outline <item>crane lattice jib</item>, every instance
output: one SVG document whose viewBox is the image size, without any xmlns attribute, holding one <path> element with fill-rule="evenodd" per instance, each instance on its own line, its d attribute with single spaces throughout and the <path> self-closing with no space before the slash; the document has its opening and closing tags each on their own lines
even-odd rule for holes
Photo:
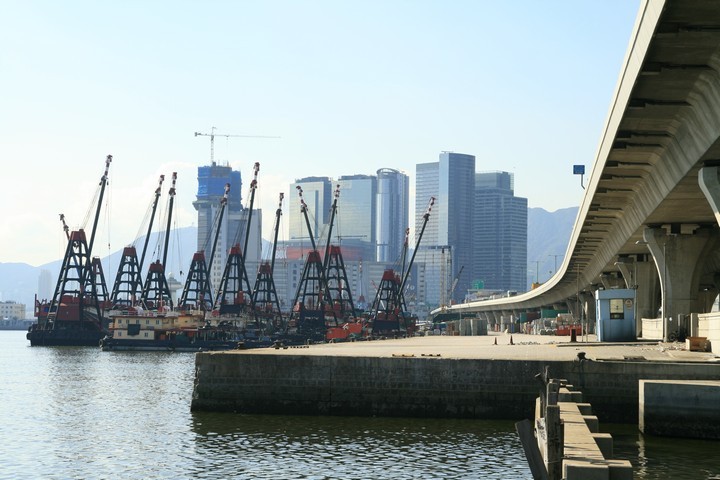
<svg viewBox="0 0 720 480">
<path fill-rule="evenodd" d="M 271 258 L 271 272 L 274 272 L 274 268 L 275 260 L 277 245 L 278 236 L 280 221 L 282 213 L 282 204 L 284 197 L 284 193 L 281 192 L 279 195 L 279 202 L 278 207 L 276 211 L 276 220 L 274 228 L 274 235 L 272 251 Z"/>
<path fill-rule="evenodd" d="M 434 195 L 430 200 L 429 204 L 423 216 L 423 222 L 419 236 L 418 236 L 414 250 L 407 268 L 404 273 L 400 287 L 400 294 L 403 295 L 403 291 L 405 286 L 416 255 L 423 235 L 427 224 L 429 220 L 431 211 L 435 201 Z"/>
<path fill-rule="evenodd" d="M 164 181 L 165 176 L 160 174 L 158 186 L 155 191 L 152 205 L 152 209 L 146 234 L 145 236 L 145 240 L 139 263 L 139 269 L 141 273 L 144 265 L 144 262 L 151 233 L 157 208 L 161 194 L 162 185 Z"/>
<path fill-rule="evenodd" d="M 230 188 L 230 183 L 225 184 L 224 194 L 220 201 L 220 208 L 217 217 L 217 223 L 215 235 L 212 246 L 210 256 L 208 262 L 208 274 L 211 267 L 213 263 L 216 250 L 217 244 L 220 234 L 224 212 L 226 208 L 228 200 Z M 209 274 L 208 279 L 209 281 Z"/>
<path fill-rule="evenodd" d="M 340 189 L 339 183 L 335 189 L 333 203 L 331 207 L 331 213 L 328 231 L 327 240 L 325 251 L 323 259 L 323 269 L 327 272 L 329 262 L 329 258 L 330 248 L 331 244 L 332 232 L 337 211 L 337 202 L 339 197 Z"/>
<path fill-rule="evenodd" d="M 96 213 L 95 216 L 89 244 L 88 245 L 88 256 L 92 256 L 92 249 L 96 232 L 97 226 L 99 219 L 100 213 L 102 206 L 102 202 L 107 181 L 109 169 L 110 164 L 112 160 L 112 155 L 107 155 L 106 160 L 104 173 L 101 179 L 100 184 L 100 193 L 96 209 Z"/>
<path fill-rule="evenodd" d="M 168 202 L 168 211 L 165 235 L 165 239 L 163 251 L 162 263 L 163 269 L 166 264 L 167 260 L 167 256 L 168 250 L 172 216 L 173 209 L 176 190 L 177 172 L 173 172 L 172 176 L 172 180 L 171 187 L 168 192 L 169 199 Z"/>
<path fill-rule="evenodd" d="M 255 194 L 257 186 L 257 177 L 259 172 L 260 164 L 259 162 L 255 162 L 254 167 L 254 175 L 250 185 L 250 201 L 249 206 L 248 217 L 246 227 L 246 232 L 245 236 L 243 249 L 242 254 L 244 260 L 247 256 L 247 253 L 249 237 L 250 235 L 251 221 L 253 209 Z"/>
</svg>

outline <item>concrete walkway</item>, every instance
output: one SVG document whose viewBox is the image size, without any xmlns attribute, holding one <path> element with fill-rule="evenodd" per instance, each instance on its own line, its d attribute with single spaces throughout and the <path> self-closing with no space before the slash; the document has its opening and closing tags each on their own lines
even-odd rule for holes
<svg viewBox="0 0 720 480">
<path fill-rule="evenodd" d="M 702 362 L 715 363 L 720 362 L 720 356 L 707 352 L 693 352 L 685 350 L 685 345 L 680 343 L 639 342 L 618 344 L 608 343 L 598 343 L 594 335 L 578 339 L 577 343 L 571 343 L 569 337 L 517 334 L 508 334 L 491 332 L 486 336 L 429 336 L 404 339 L 364 341 L 314 345 L 306 347 L 268 348 L 231 351 L 238 354 L 298 355 L 373 357 L 413 357 L 432 356 L 444 358 L 467 359 L 541 360 L 575 360 L 580 352 L 584 352 L 585 358 L 595 361 L 651 361 L 677 363 L 682 362 Z"/>
</svg>

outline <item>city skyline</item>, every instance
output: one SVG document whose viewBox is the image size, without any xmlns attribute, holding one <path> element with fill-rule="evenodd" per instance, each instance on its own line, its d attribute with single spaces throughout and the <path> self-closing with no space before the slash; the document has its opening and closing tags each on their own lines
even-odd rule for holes
<svg viewBox="0 0 720 480">
<path fill-rule="evenodd" d="M 178 172 L 176 226 L 196 225 L 194 202 L 197 167 L 210 163 L 210 141 L 194 134 L 215 131 L 214 158 L 250 177 L 254 162 L 261 163 L 257 205 L 265 211 L 263 231 L 270 231 L 278 195 L 295 179 L 319 172 L 336 177 L 350 165 L 363 167 L 354 173 L 370 174 L 385 166 L 412 173 L 415 164 L 430 161 L 442 150 L 474 153 L 485 170 L 505 170 L 516 174 L 516 191 L 534 206 L 552 211 L 579 204 L 583 191 L 571 171 L 572 164 L 591 166 L 637 12 L 637 2 L 614 0 L 594 3 L 559 0 L 551 6 L 533 1 L 491 2 L 244 2 L 224 4 L 222 13 L 188 4 L 160 1 L 139 8 L 129 4 L 33 1 L 11 3 L 0 20 L 0 36 L 9 47 L 0 56 L 0 87 L 5 93 L 0 121 L 0 154 L 4 186 L 0 193 L 5 228 L 0 233 L 0 261 L 42 265 L 61 257 L 66 243 L 57 214 L 64 213 L 71 228 L 82 226 L 108 154 L 113 155 L 106 211 L 94 252 L 101 257 L 132 242 L 160 174 Z M 222 135 L 272 136 L 281 138 L 230 138 Z"/>
</svg>

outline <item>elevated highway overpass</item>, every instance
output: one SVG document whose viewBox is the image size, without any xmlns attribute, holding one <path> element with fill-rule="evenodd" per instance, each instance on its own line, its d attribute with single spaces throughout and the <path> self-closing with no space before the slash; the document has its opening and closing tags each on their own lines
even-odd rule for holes
<svg viewBox="0 0 720 480">
<path fill-rule="evenodd" d="M 720 5 L 714 0 L 644 0 L 641 5 L 586 189 L 562 264 L 554 276 L 538 288 L 514 297 L 464 303 L 431 312 L 435 318 L 455 318 L 465 315 L 485 317 L 492 325 L 502 317 L 558 305 L 593 320 L 593 292 L 599 288 L 637 288 L 637 317 L 654 318 L 665 311 L 663 333 L 666 338 L 672 327 L 668 319 L 692 312 L 707 312 L 720 289 L 720 231 L 719 227 L 720 187 L 718 172 L 720 165 Z"/>
</svg>

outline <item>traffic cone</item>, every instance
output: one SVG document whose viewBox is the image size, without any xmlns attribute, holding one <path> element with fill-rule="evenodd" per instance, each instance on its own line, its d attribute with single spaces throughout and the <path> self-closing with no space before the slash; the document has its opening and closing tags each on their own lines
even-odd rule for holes
<svg viewBox="0 0 720 480">
<path fill-rule="evenodd" d="M 512 334 L 510 337 L 510 345 L 514 345 L 512 337 Z"/>
<path fill-rule="evenodd" d="M 497 345 L 497 336 L 494 341 L 494 345 Z"/>
</svg>

